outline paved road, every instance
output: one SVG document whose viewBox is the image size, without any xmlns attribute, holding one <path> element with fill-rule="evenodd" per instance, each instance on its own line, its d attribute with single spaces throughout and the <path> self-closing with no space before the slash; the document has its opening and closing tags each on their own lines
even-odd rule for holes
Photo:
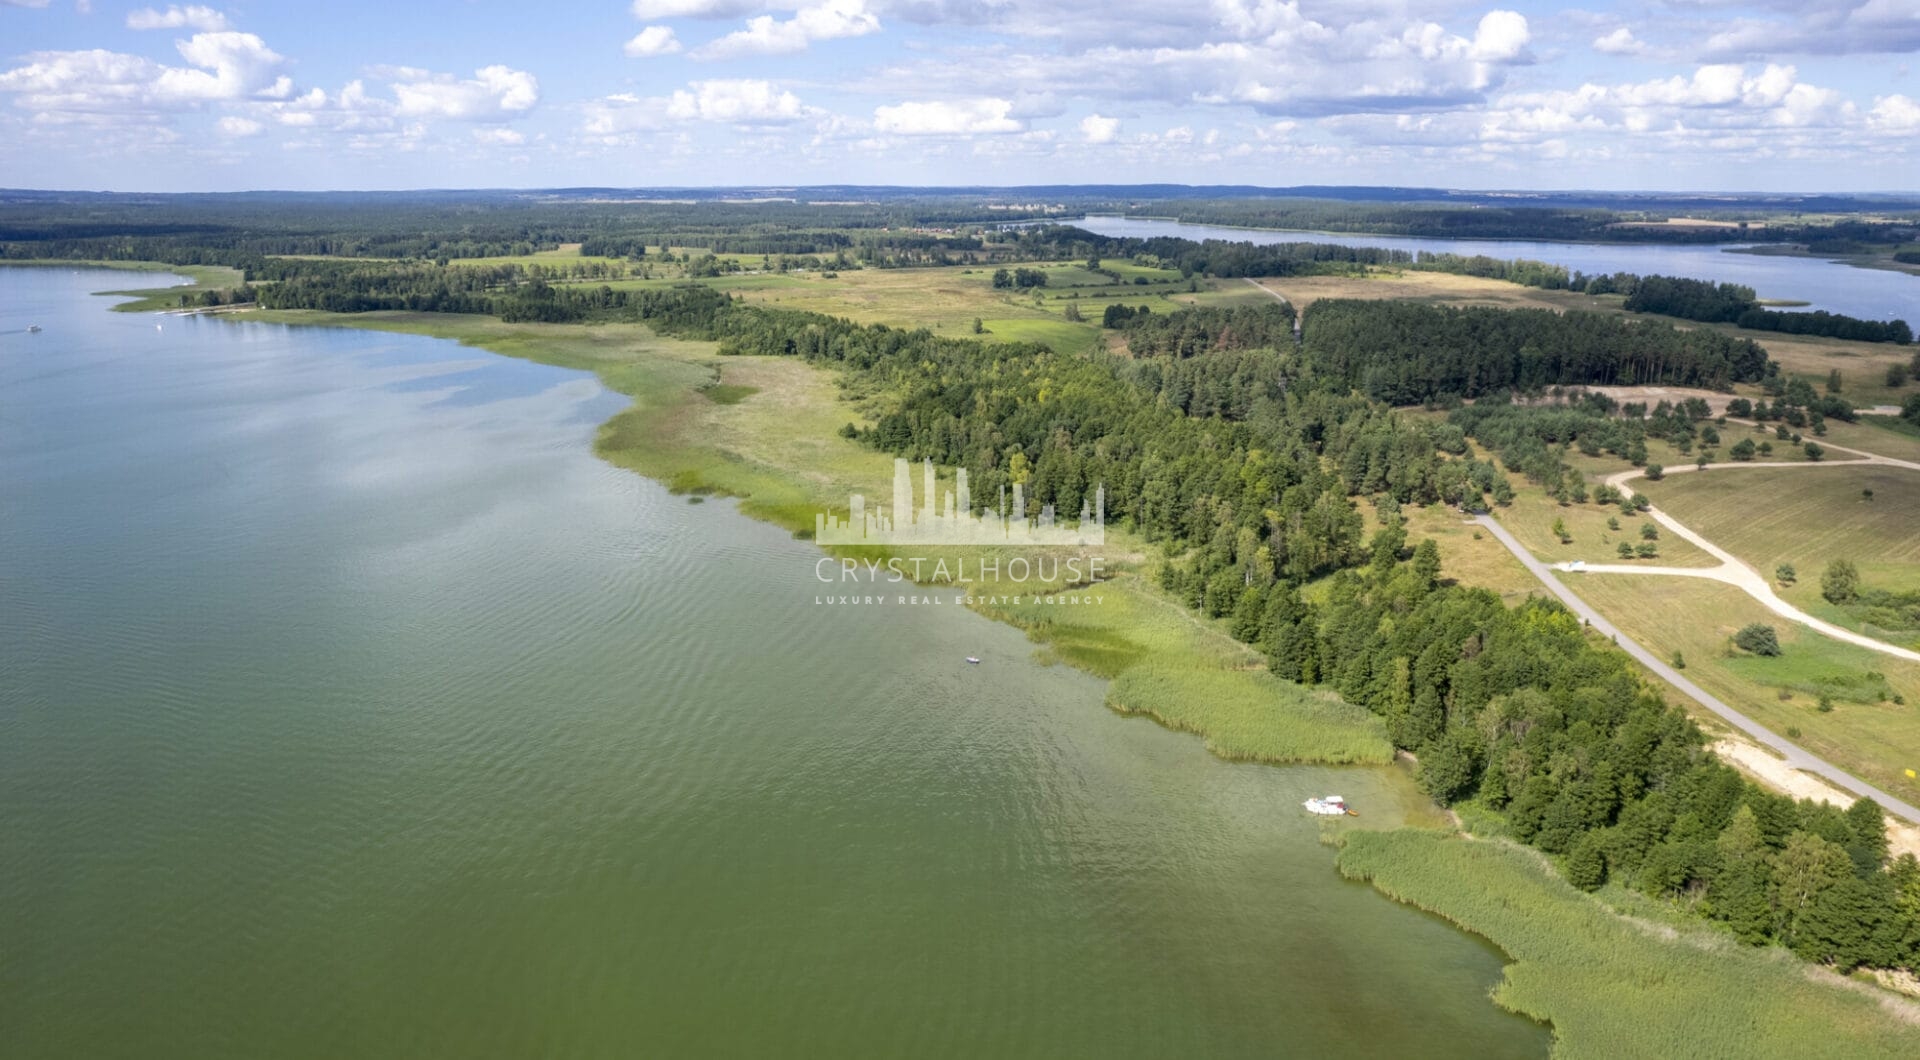
<svg viewBox="0 0 1920 1060">
<path fill-rule="evenodd" d="M 1859 796 L 1870 797 L 1887 812 L 1920 825 L 1920 810 L 1820 759 L 1744 715 L 1710 694 L 1620 631 L 1559 581 L 1550 567 L 1533 556 L 1514 536 L 1490 517 L 1482 514 L 1471 521 L 1490 530 L 1555 596 L 1602 634 L 1610 636 L 1619 646 L 1659 676 L 1761 744 L 1782 753 L 1790 766 L 1816 775 Z"/>
</svg>

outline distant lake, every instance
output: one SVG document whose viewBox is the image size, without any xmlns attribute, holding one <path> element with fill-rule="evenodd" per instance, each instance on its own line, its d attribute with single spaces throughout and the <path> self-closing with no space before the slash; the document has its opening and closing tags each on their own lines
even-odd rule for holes
<svg viewBox="0 0 1920 1060">
<path fill-rule="evenodd" d="M 1549 1032 L 1490 1003 L 1503 958 L 1481 940 L 1339 876 L 1302 799 L 1338 792 L 1384 826 L 1423 802 L 1403 770 L 1235 766 L 1209 756 L 1199 739 L 1107 711 L 1101 682 L 1064 666 L 1038 666 L 1025 635 L 956 606 L 817 608 L 814 548 L 717 502 L 695 505 L 591 455 L 595 427 L 625 403 L 590 377 L 415 336 L 113 313 L 91 291 L 129 285 L 127 273 L 4 268 L 0 283 L 0 1056 L 93 1058 L 874 1056 L 969 1057 L 1544 1056 Z"/>
<path fill-rule="evenodd" d="M 1904 319 L 1920 327 L 1920 276 L 1888 270 L 1859 268 L 1823 259 L 1730 252 L 1724 245 L 1589 244 L 1539 241 L 1446 239 L 1258 229 L 1093 215 L 1070 224 L 1103 236 L 1142 238 L 1169 236 L 1193 240 L 1219 239 L 1264 244 L 1306 242 L 1542 261 L 1589 274 L 1624 272 L 1666 275 L 1739 284 L 1753 288 L 1760 298 L 1809 302 L 1805 310 L 1821 309 L 1866 319 Z"/>
</svg>

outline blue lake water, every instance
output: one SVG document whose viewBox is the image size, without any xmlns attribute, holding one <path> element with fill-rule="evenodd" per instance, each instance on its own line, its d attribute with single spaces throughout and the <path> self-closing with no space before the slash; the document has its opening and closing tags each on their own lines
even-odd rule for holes
<svg viewBox="0 0 1920 1060">
<path fill-rule="evenodd" d="M 1264 244 L 1307 242 L 1543 261 L 1590 274 L 1622 272 L 1666 275 L 1739 284 L 1754 288 L 1759 298 L 1805 301 L 1807 310 L 1821 309 L 1866 319 L 1904 319 L 1920 327 L 1920 276 L 1887 270 L 1858 268 L 1817 258 L 1738 253 L 1713 245 L 1588 244 L 1538 241 L 1442 239 L 1257 229 L 1093 215 L 1071 224 L 1100 235 L 1140 238 L 1167 236 L 1193 240 L 1220 239 Z"/>
</svg>

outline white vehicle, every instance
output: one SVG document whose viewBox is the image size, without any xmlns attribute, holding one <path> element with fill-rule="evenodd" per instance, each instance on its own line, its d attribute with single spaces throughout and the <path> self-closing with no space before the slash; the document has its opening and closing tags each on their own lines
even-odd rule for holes
<svg viewBox="0 0 1920 1060">
<path fill-rule="evenodd" d="M 1341 797 L 1337 795 L 1330 795 L 1323 798 L 1310 798 L 1304 802 L 1305 808 L 1311 813 L 1319 815 L 1338 816 L 1350 815 L 1359 816 L 1355 812 L 1348 808 Z"/>
</svg>

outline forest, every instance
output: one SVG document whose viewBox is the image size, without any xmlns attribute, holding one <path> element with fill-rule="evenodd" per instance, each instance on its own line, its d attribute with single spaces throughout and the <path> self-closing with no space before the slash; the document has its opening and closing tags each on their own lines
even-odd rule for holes
<svg viewBox="0 0 1920 1060">
<path fill-rule="evenodd" d="M 1529 309 L 1454 308 L 1410 303 L 1328 299 L 1315 302 L 1303 316 L 1303 355 L 1315 374 L 1391 404 L 1414 404 L 1454 397 L 1470 398 L 1500 390 L 1536 390 L 1555 385 L 1632 385 L 1659 384 L 1725 389 L 1738 382 L 1757 382 L 1768 374 L 1768 355 L 1755 343 L 1704 330 L 1686 330 L 1599 313 Z"/>
<path fill-rule="evenodd" d="M 1610 278 L 1615 286 L 1626 294 L 1624 309 L 1699 321 L 1732 323 L 1743 328 L 1871 342 L 1911 343 L 1914 336 L 1906 320 L 1878 321 L 1863 320 L 1821 310 L 1809 312 L 1782 312 L 1761 307 L 1752 288 L 1728 283 L 1715 284 L 1691 279 L 1653 275 Z"/>
</svg>

